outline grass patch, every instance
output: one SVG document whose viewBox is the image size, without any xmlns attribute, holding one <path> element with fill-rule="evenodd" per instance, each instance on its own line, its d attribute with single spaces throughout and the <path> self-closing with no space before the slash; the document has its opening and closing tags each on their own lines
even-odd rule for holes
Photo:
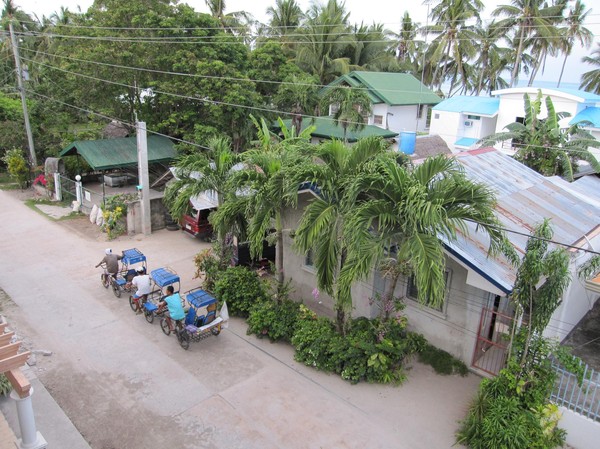
<svg viewBox="0 0 600 449">
<path fill-rule="evenodd" d="M 468 374 L 468 368 L 463 362 L 445 351 L 428 344 L 419 354 L 419 359 L 421 362 L 432 366 L 436 373 L 443 375 L 459 374 L 464 377 Z"/>
</svg>

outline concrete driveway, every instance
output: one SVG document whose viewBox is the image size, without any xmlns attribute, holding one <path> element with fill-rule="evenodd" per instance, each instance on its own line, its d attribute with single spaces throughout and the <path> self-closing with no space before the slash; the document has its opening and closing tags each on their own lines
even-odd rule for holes
<svg viewBox="0 0 600 449">
<path fill-rule="evenodd" d="M 157 323 L 151 325 L 130 310 L 125 295 L 119 299 L 99 285 L 99 269 L 93 269 L 108 245 L 117 251 L 135 246 L 147 256 L 150 269 L 166 266 L 175 270 L 181 277 L 183 292 L 199 285 L 193 278 L 193 256 L 207 245 L 175 232 L 163 230 L 149 236 L 122 237 L 109 243 L 71 233 L 66 227 L 30 210 L 11 195 L 0 190 L 0 285 L 16 303 L 7 316 L 31 342 L 31 347 L 53 351 L 52 357 L 37 357 L 36 374 L 93 449 L 231 448 L 289 448 L 432 449 L 452 447 L 458 420 L 463 418 L 480 379 L 472 374 L 465 378 L 437 376 L 430 368 L 414 362 L 408 374 L 408 381 L 400 387 L 363 384 L 351 385 L 335 376 L 319 372 L 294 362 L 292 347 L 247 336 L 245 322 L 234 319 L 222 334 L 191 345 L 188 352 L 181 349 L 174 338 L 163 335 Z M 66 447 L 57 440 L 51 447 Z"/>
</svg>

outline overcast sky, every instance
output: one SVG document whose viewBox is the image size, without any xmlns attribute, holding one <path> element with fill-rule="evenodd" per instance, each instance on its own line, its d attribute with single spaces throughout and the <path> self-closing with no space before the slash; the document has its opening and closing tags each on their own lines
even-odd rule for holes
<svg viewBox="0 0 600 449">
<path fill-rule="evenodd" d="M 394 30 L 399 29 L 401 18 L 407 8 L 414 21 L 425 25 L 427 20 L 427 7 L 422 0 L 345 0 L 345 5 L 350 14 L 350 22 L 355 23 L 383 23 L 387 29 Z M 563 82 L 578 83 L 582 73 L 591 70 L 591 66 L 581 63 L 581 57 L 590 54 L 600 40 L 600 0 L 583 0 L 587 7 L 592 10 L 588 17 L 587 26 L 596 37 L 596 42 L 591 49 L 575 48 L 568 60 L 567 67 L 563 76 Z M 76 11 L 79 5 L 84 12 L 92 4 L 94 0 L 15 0 L 14 3 L 27 13 L 34 13 L 39 17 L 48 16 L 63 6 L 72 11 Z M 225 0 L 226 12 L 244 10 L 250 13 L 258 20 L 262 22 L 267 22 L 266 8 L 275 4 L 275 0 Z M 554 61 L 550 61 L 544 74 L 538 74 L 537 80 L 555 81 L 558 77 L 563 58 Z M 483 20 L 491 19 L 491 12 L 498 4 L 510 4 L 510 0 L 482 0 L 486 5 L 486 9 L 482 15 Z M 199 12 L 209 12 L 204 0 L 186 0 L 179 3 L 187 3 Z M 303 10 L 307 10 L 312 0 L 296 0 Z M 525 74 L 521 78 L 526 79 Z M 432 5 L 437 2 L 433 0 Z"/>
</svg>

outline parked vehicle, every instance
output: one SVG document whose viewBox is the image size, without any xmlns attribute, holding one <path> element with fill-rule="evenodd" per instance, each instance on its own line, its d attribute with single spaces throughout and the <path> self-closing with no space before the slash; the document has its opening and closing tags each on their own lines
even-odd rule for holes
<svg viewBox="0 0 600 449">
<path fill-rule="evenodd" d="M 181 227 L 184 232 L 196 238 L 206 241 L 210 241 L 213 234 L 213 229 L 208 219 L 211 212 L 215 210 L 214 208 L 200 210 L 192 209 L 191 215 L 184 215 L 182 218 L 182 223 Z"/>
</svg>

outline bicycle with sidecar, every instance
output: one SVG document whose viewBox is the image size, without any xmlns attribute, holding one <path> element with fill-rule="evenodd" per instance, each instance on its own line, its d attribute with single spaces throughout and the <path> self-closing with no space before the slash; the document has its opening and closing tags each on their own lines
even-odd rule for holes
<svg viewBox="0 0 600 449">
<path fill-rule="evenodd" d="M 165 290 L 167 286 L 173 286 L 175 293 L 178 293 L 180 289 L 180 278 L 174 271 L 168 268 L 159 268 L 152 271 L 150 275 L 154 286 L 158 287 L 158 289 L 154 289 L 148 296 L 146 301 L 141 304 L 141 309 L 147 322 L 152 324 L 156 316 L 157 317 L 163 317 L 166 309 L 159 310 L 158 303 L 161 298 L 166 294 Z M 129 301 L 134 301 L 133 296 Z"/>
<path fill-rule="evenodd" d="M 121 268 L 115 277 L 108 273 L 106 269 L 106 265 L 102 263 L 103 271 L 101 275 L 101 280 L 102 284 L 105 288 L 112 287 L 113 292 L 116 297 L 120 297 L 123 291 L 129 292 L 130 290 L 128 283 L 135 274 L 137 266 L 141 266 L 146 270 L 147 268 L 145 255 L 135 247 L 131 249 L 127 249 L 122 252 Z"/>
<path fill-rule="evenodd" d="M 173 320 L 167 316 L 162 317 L 160 323 L 162 331 L 167 336 L 174 332 L 181 347 L 186 350 L 188 349 L 191 341 L 200 341 L 212 335 L 216 336 L 220 334 L 224 322 L 223 311 L 226 310 L 226 305 L 221 309 L 221 313 L 217 313 L 217 300 L 207 292 L 199 288 L 188 291 L 185 295 L 186 302 L 190 305 L 184 320 L 177 320 L 174 327 Z"/>
</svg>

